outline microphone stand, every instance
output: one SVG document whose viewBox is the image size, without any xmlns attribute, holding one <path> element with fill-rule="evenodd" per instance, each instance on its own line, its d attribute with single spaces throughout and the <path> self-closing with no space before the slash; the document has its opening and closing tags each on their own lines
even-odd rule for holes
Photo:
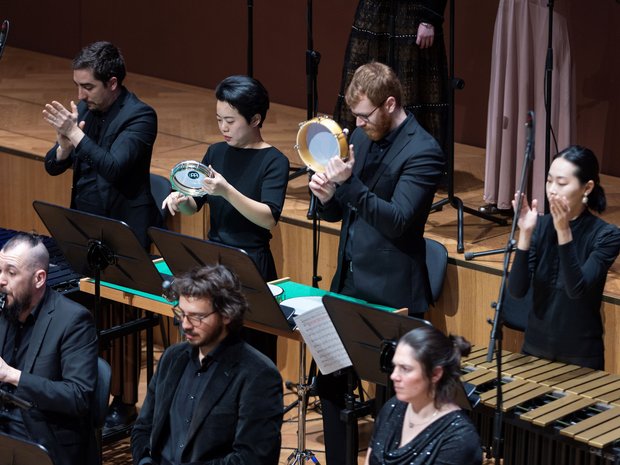
<svg viewBox="0 0 620 465">
<path fill-rule="evenodd" d="M 8 36 L 10 24 L 8 20 L 4 20 L 1 27 L 0 32 L 0 58 L 1 60 L 3 54 L 4 48 L 5 47 Z"/>
<path fill-rule="evenodd" d="M 321 56 L 320 53 L 313 49 L 313 11 L 312 0 L 307 0 L 307 39 L 306 62 L 306 78 L 307 100 L 307 120 L 310 120 L 316 116 L 318 103 L 318 88 L 317 84 L 318 68 Z M 312 220 L 313 254 L 312 286 L 317 287 L 322 278 L 318 274 L 318 256 L 319 232 L 316 196 L 310 191 L 310 203 L 307 218 Z M 310 178 L 313 173 L 311 170 L 307 170 Z"/>
<path fill-rule="evenodd" d="M 502 276 L 497 302 L 490 304 L 495 310 L 487 356 L 487 362 L 491 362 L 495 350 L 497 375 L 496 380 L 496 402 L 493 427 L 493 443 L 492 447 L 495 464 L 499 464 L 502 456 L 503 438 L 503 395 L 501 382 L 502 378 L 502 348 L 503 334 L 502 330 L 503 322 L 502 309 L 506 288 L 508 269 L 512 252 L 515 247 L 515 234 L 522 205 L 528 176 L 534 159 L 534 121 L 533 112 L 529 111 L 527 124 L 528 130 L 528 138 L 525 151 L 525 159 L 523 164 L 519 188 L 519 195 L 515 206 L 511 232 L 504 253 Z"/>
<path fill-rule="evenodd" d="M 550 166 L 551 136 L 551 119 L 552 85 L 553 63 L 553 22 L 554 0 L 548 0 L 548 39 L 546 60 L 545 67 L 545 91 L 544 95 L 545 117 L 545 173 L 548 173 Z M 545 195 L 544 202 L 544 213 L 549 213 L 549 208 L 548 200 Z"/>
<path fill-rule="evenodd" d="M 455 4 L 456 0 L 450 0 L 450 6 L 449 10 L 450 22 L 449 61 L 449 77 L 450 83 L 448 111 L 448 151 L 447 155 L 448 197 L 432 204 L 431 211 L 438 211 L 442 209 L 444 205 L 448 204 L 457 210 L 457 253 L 464 253 L 463 226 L 463 213 L 465 212 L 496 223 L 503 226 L 508 224 L 504 218 L 499 218 L 479 211 L 463 205 L 462 200 L 454 195 L 454 113 L 455 89 L 463 89 L 465 84 L 463 80 L 454 76 L 454 38 Z"/>
<path fill-rule="evenodd" d="M 248 25 L 247 34 L 247 74 L 249 77 L 253 77 L 253 0 L 247 0 Z"/>
<path fill-rule="evenodd" d="M 545 114 L 545 150 L 544 154 L 545 158 L 545 173 L 548 173 L 550 167 L 551 149 L 551 115 L 553 63 L 553 22 L 554 0 L 548 0 L 548 35 L 547 52 L 545 64 L 544 98 Z M 489 251 L 470 253 L 465 253 L 465 260 L 472 260 L 479 256 L 484 256 L 503 253 L 505 249 L 494 249 Z M 545 195 L 543 204 L 544 213 L 548 213 L 549 209 L 548 200 Z"/>
<path fill-rule="evenodd" d="M 306 345 L 302 338 L 299 343 L 299 382 L 297 386 L 297 399 L 298 423 L 297 446 L 289 456 L 287 460 L 287 465 L 301 465 L 308 461 L 319 464 L 318 460 L 312 450 L 306 449 L 306 430 L 305 426 L 308 397 L 314 381 L 312 362 L 310 370 L 310 374 L 306 377 Z M 311 119 L 316 115 L 318 98 L 317 84 L 318 66 L 320 59 L 320 53 L 313 50 L 312 21 L 312 15 L 313 9 L 312 0 L 307 0 L 307 47 L 306 54 L 307 120 Z M 322 279 L 318 274 L 318 252 L 319 237 L 318 214 L 316 210 L 316 198 L 310 191 L 310 203 L 307 218 L 312 220 L 312 286 L 318 288 L 318 283 Z M 293 176 L 296 177 L 305 172 L 312 176 L 312 171 L 304 168 L 297 171 Z M 290 410 L 294 404 L 285 409 Z"/>
</svg>

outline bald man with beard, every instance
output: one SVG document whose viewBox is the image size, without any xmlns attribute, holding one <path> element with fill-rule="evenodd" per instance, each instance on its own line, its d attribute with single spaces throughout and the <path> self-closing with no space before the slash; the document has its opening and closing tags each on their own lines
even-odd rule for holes
<svg viewBox="0 0 620 465">
<path fill-rule="evenodd" d="M 0 432 L 41 444 L 47 449 L 55 465 L 88 465 L 98 463 L 94 426 L 89 412 L 97 377 L 97 336 L 92 316 L 87 309 L 61 295 L 46 285 L 50 255 L 39 236 L 20 233 L 11 238 L 0 251 L 0 293 L 5 294 L 5 305 L 0 317 L 0 388 L 32 404 L 32 409 L 22 410 L 8 403 L 0 406 Z"/>
</svg>

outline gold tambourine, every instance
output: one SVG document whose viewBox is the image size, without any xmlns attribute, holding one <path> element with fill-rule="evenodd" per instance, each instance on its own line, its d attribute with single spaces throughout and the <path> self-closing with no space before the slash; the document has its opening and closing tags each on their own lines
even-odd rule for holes
<svg viewBox="0 0 620 465">
<path fill-rule="evenodd" d="M 173 189 L 189 196 L 203 196 L 207 194 L 203 187 L 203 183 L 206 177 L 212 178 L 213 174 L 210 168 L 199 162 L 190 160 L 178 163 L 171 171 L 170 179 Z"/>
<path fill-rule="evenodd" d="M 336 155 L 345 160 L 348 156 L 348 145 L 346 137 L 348 133 L 346 129 L 344 130 L 331 118 L 324 116 L 320 116 L 307 121 L 300 124 L 297 136 L 295 148 L 298 152 L 301 159 L 307 167 L 316 172 L 324 172 L 327 164 L 330 159 Z"/>
</svg>

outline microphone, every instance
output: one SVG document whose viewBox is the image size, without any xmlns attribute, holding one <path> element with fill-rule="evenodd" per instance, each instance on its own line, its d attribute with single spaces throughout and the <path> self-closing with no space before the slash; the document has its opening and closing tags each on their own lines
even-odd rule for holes
<svg viewBox="0 0 620 465">
<path fill-rule="evenodd" d="M 4 20 L 1 27 L 0 32 L 0 57 L 1 59 L 9 32 L 9 22 L 8 20 Z"/>
<path fill-rule="evenodd" d="M 32 403 L 21 398 L 2 389 L 0 389 L 0 403 L 10 403 L 19 408 L 26 410 L 30 409 L 34 406 Z"/>
<path fill-rule="evenodd" d="M 306 216 L 306 218 L 310 220 L 315 218 L 317 214 L 317 200 L 315 195 L 308 189 L 310 192 L 310 196 L 309 207 Z M 308 178 L 310 179 L 314 173 L 315 172 L 309 169 L 308 170 Z"/>
<path fill-rule="evenodd" d="M 527 117 L 525 125 L 527 129 L 526 142 L 525 157 L 531 157 L 532 161 L 535 157 L 534 149 L 535 141 L 535 115 L 534 111 L 529 110 L 527 114 Z"/>
<path fill-rule="evenodd" d="M 167 279 L 162 282 L 162 297 L 164 297 L 167 301 L 172 302 L 178 300 L 178 296 L 173 292 L 172 287 L 172 282 L 174 279 L 173 277 L 172 281 L 168 280 Z"/>
</svg>

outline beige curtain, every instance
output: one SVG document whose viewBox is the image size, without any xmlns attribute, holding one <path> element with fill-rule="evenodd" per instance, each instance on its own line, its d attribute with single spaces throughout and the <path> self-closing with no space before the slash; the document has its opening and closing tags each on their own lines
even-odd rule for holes
<svg viewBox="0 0 620 465">
<path fill-rule="evenodd" d="M 535 158 L 531 179 L 531 197 L 543 202 L 546 175 L 544 158 L 545 146 L 545 108 L 544 104 L 545 66 L 548 41 L 548 0 L 500 0 L 493 37 L 491 80 L 488 111 L 484 193 L 484 201 L 495 204 L 501 209 L 509 208 L 520 178 L 526 141 L 526 131 L 525 124 L 528 110 L 535 110 Z M 553 24 L 553 60 L 551 122 L 560 151 L 573 142 L 575 122 L 574 82 L 567 25 L 562 6 L 565 1 L 555 1 Z M 557 152 L 552 138 L 550 157 Z"/>
</svg>

